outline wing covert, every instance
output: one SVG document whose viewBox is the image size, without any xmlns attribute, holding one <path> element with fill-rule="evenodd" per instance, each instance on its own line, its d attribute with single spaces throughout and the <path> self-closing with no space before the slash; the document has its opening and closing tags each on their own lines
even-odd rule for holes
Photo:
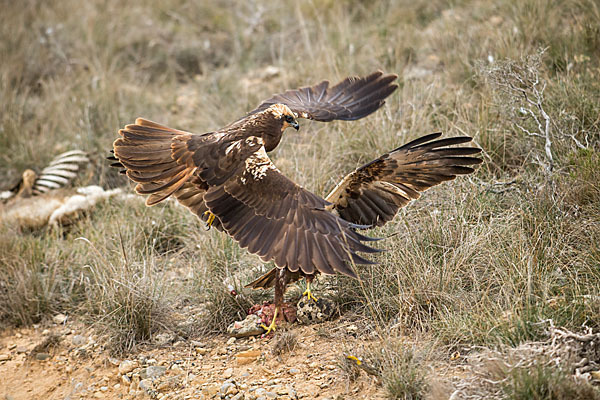
<svg viewBox="0 0 600 400">
<path fill-rule="evenodd" d="M 297 185 L 282 174 L 272 163 L 262 147 L 246 162 L 244 168 L 222 185 L 210 187 L 203 199 L 207 206 L 219 219 L 225 231 L 250 252 L 258 255 L 265 261 L 274 261 L 279 268 L 287 267 L 291 272 L 301 271 L 307 274 L 315 273 L 315 269 L 322 273 L 331 274 L 338 272 L 354 277 L 356 276 L 350 265 L 351 261 L 358 264 L 367 264 L 372 263 L 360 256 L 358 252 L 372 253 L 379 251 L 364 244 L 364 241 L 373 240 L 355 232 L 355 225 L 341 219 L 327 210 L 328 202 Z"/>
</svg>

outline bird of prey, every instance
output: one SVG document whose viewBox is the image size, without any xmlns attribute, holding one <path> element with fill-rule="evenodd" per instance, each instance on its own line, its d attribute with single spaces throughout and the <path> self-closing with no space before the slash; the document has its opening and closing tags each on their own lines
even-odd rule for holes
<svg viewBox="0 0 600 400">
<path fill-rule="evenodd" d="M 274 269 L 248 286 L 258 288 L 275 287 L 275 314 L 266 334 L 275 328 L 275 321 L 283 303 L 283 295 L 287 284 L 302 277 L 308 278 L 306 296 L 314 299 L 310 291 L 310 282 L 316 274 L 343 274 L 357 278 L 352 264 L 372 264 L 360 254 L 380 251 L 364 243 L 374 240 L 356 231 L 374 225 L 380 225 L 393 218 L 397 210 L 428 187 L 473 171 L 470 165 L 482 162 L 479 158 L 463 156 L 479 152 L 474 148 L 449 148 L 445 146 L 467 142 L 472 138 L 458 138 L 435 140 L 440 134 L 429 135 L 405 145 L 360 168 L 346 177 L 325 200 L 298 185 L 283 175 L 266 155 L 278 145 L 286 128 L 299 129 L 298 119 L 303 118 L 326 122 L 334 120 L 356 120 L 367 116 L 381 107 L 388 96 L 396 90 L 396 75 L 377 72 L 363 77 L 349 77 L 332 86 L 327 81 L 272 96 L 242 118 L 215 132 L 196 134 L 174 129 L 140 118 L 119 131 L 120 136 L 113 144 L 114 166 L 121 167 L 130 179 L 137 183 L 136 192 L 149 195 L 145 203 L 150 206 L 172 196 L 211 226 L 226 232 L 243 248 L 276 265 Z"/>
</svg>

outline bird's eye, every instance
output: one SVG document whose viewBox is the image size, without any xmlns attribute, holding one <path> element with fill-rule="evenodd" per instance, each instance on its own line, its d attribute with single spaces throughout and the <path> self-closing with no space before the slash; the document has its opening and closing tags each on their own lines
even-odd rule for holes
<svg viewBox="0 0 600 400">
<path fill-rule="evenodd" d="M 290 115 L 286 115 L 285 117 L 285 121 L 289 123 L 293 122 L 294 118 L 294 117 Z"/>
</svg>

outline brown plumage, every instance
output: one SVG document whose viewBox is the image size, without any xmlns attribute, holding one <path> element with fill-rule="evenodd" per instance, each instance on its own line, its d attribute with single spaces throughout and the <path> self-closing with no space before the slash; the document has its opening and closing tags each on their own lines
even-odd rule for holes
<svg viewBox="0 0 600 400">
<path fill-rule="evenodd" d="M 455 179 L 457 175 L 464 175 L 474 172 L 473 166 L 481 163 L 482 159 L 470 156 L 480 153 L 481 149 L 473 147 L 447 147 L 470 142 L 472 138 L 466 136 L 440 139 L 441 133 L 433 133 L 414 140 L 358 168 L 343 178 L 325 199 L 329 204 L 325 209 L 339 216 L 344 220 L 362 227 L 381 226 L 393 219 L 399 210 L 411 201 L 420 197 L 420 193 L 443 182 Z M 275 268 L 248 285 L 254 288 L 268 288 L 273 286 L 278 273 Z M 287 283 L 300 279 L 300 274 L 288 274 Z M 313 278 L 306 274 L 309 281 Z"/>
<path fill-rule="evenodd" d="M 349 77 L 331 88 L 326 80 L 314 86 L 290 91 L 273 96 L 243 118 L 215 132 L 199 135 L 173 129 L 140 118 L 120 131 L 121 136 L 113 143 L 115 166 L 122 167 L 129 178 L 138 183 L 136 189 L 139 194 L 148 194 L 147 205 L 154 205 L 172 195 L 205 222 L 208 218 L 207 210 L 215 216 L 213 226 L 225 231 L 244 248 L 267 261 L 274 261 L 276 268 L 249 286 L 256 287 L 275 287 L 275 306 L 281 307 L 286 284 L 303 276 L 310 280 L 317 273 L 333 274 L 340 273 L 356 277 L 351 265 L 372 263 L 359 254 L 379 251 L 363 243 L 373 240 L 358 233 L 356 229 L 367 228 L 359 223 L 364 219 L 368 225 L 379 224 L 392 218 L 399 207 L 405 204 L 393 193 L 386 197 L 380 195 L 379 185 L 383 182 L 407 186 L 403 193 L 405 198 L 415 198 L 415 193 L 458 174 L 472 172 L 470 168 L 460 166 L 478 161 L 437 162 L 431 155 L 439 146 L 420 148 L 416 144 L 408 150 L 398 149 L 366 166 L 347 177 L 336 200 L 332 202 L 315 195 L 286 178 L 272 163 L 267 154 L 279 144 L 284 130 L 290 126 L 298 129 L 297 117 L 323 121 L 360 119 L 377 110 L 398 86 L 393 83 L 397 76 L 377 72 L 364 77 Z M 370 204 L 366 197 L 378 204 L 378 198 L 391 199 L 393 204 L 379 209 L 376 218 L 368 209 Z M 424 152 L 429 159 L 422 160 L 426 169 L 420 172 L 415 160 Z M 405 176 L 416 178 L 407 182 L 401 181 L 403 167 Z M 345 211 L 357 213 L 357 218 L 345 217 Z M 448 160 L 452 159 L 451 154 L 440 154 Z M 407 153 L 404 159 L 398 155 Z"/>
</svg>

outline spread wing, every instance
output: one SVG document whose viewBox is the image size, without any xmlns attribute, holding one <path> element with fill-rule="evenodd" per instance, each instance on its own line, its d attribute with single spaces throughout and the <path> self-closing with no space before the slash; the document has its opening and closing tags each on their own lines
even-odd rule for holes
<svg viewBox="0 0 600 400">
<path fill-rule="evenodd" d="M 310 87 L 305 87 L 275 95 L 261 103 L 258 107 L 249 113 L 249 115 L 257 113 L 266 109 L 273 104 L 281 103 L 286 105 L 300 117 L 325 122 L 335 120 L 356 120 L 364 117 L 374 112 L 385 103 L 384 99 L 396 90 L 398 85 L 393 82 L 397 79 L 397 75 L 393 74 L 384 75 L 380 70 L 367 76 L 361 77 L 349 77 L 330 88 L 328 80 Z"/>
<path fill-rule="evenodd" d="M 280 173 L 267 156 L 262 139 L 255 137 L 236 139 L 217 134 L 197 135 L 168 128 L 139 118 L 135 124 L 127 126 L 118 133 L 122 136 L 113 143 L 116 166 L 124 167 L 128 176 L 137 183 L 136 192 L 150 195 L 146 203 L 151 206 L 171 195 L 197 215 L 205 220 L 204 211 L 209 210 L 215 214 L 221 227 L 245 248 L 266 260 L 273 260 L 278 267 L 311 274 L 316 270 L 328 274 L 338 272 L 355 277 L 349 261 L 359 264 L 370 263 L 356 252 L 370 253 L 379 251 L 361 243 L 370 239 L 354 231 L 358 226 L 343 220 L 325 209 L 329 203 L 297 185 Z"/>
<path fill-rule="evenodd" d="M 482 163 L 482 159 L 470 156 L 480 152 L 480 148 L 468 147 L 447 147 L 472 141 L 471 137 L 458 137 L 436 140 L 442 133 L 435 133 L 422 137 L 400 147 L 359 168 L 344 178 L 326 198 L 343 219 L 356 224 L 381 226 L 392 219 L 399 209 L 420 196 L 420 193 L 442 182 L 452 180 L 458 175 L 471 174 L 474 170 L 471 166 Z"/>
<path fill-rule="evenodd" d="M 341 219 L 327 210 L 328 202 L 302 188 L 287 178 L 274 166 L 261 145 L 245 162 L 242 168 L 222 185 L 210 188 L 203 198 L 207 206 L 220 220 L 223 227 L 242 247 L 268 261 L 273 260 L 280 269 L 286 267 L 292 272 L 301 271 L 309 275 L 317 271 L 327 274 L 338 272 L 354 277 L 356 276 L 350 265 L 351 261 L 358 264 L 372 263 L 360 256 L 356 252 L 370 253 L 379 251 L 361 243 L 371 239 L 361 235 L 354 230 L 357 226 Z"/>
</svg>

